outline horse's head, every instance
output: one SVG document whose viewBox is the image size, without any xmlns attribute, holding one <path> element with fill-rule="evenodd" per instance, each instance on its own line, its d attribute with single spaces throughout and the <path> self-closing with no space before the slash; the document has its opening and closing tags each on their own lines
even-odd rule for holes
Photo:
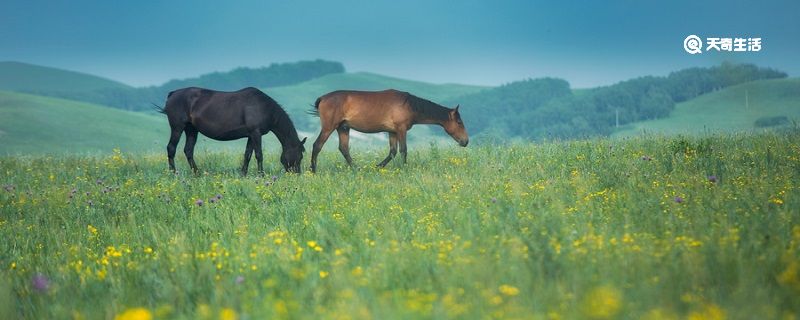
<svg viewBox="0 0 800 320">
<path fill-rule="evenodd" d="M 288 147 L 283 148 L 280 160 L 284 167 L 287 172 L 297 173 L 301 173 L 301 164 L 303 156 L 303 152 L 305 151 L 304 144 L 307 138 L 304 138 L 300 143 L 294 146 Z"/>
<path fill-rule="evenodd" d="M 466 147 L 469 141 L 468 135 L 458 110 L 460 106 L 457 106 L 449 111 L 449 119 L 443 123 L 444 130 L 455 140 L 461 145 L 459 146 Z"/>
</svg>

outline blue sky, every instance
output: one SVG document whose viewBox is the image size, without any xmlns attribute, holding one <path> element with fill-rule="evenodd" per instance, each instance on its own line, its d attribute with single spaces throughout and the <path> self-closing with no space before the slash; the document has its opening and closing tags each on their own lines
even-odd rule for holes
<svg viewBox="0 0 800 320">
<path fill-rule="evenodd" d="M 642 75 L 662 75 L 685 67 L 714 65 L 723 61 L 750 62 L 783 70 L 794 76 L 800 75 L 800 1 L 654 1 L 640 0 L 575 2 L 571 1 L 351 1 L 120 1 L 5 1 L 0 4 L 0 61 L 13 60 L 86 72 L 138 86 L 160 84 L 172 78 L 181 78 L 243 66 L 257 67 L 272 63 L 321 58 L 343 62 L 348 71 L 366 71 L 428 82 L 496 85 L 526 78 L 550 76 L 567 79 L 575 88 L 603 85 Z M 691 56 L 683 50 L 683 39 L 692 33 L 704 37 L 762 37 L 762 52 L 732 53 L 707 52 Z"/>
</svg>

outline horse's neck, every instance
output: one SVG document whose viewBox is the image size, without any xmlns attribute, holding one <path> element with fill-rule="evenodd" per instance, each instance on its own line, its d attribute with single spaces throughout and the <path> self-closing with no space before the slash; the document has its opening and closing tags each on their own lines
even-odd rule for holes
<svg viewBox="0 0 800 320">
<path fill-rule="evenodd" d="M 444 107 L 436 105 L 430 105 L 425 112 L 417 112 L 414 118 L 414 124 L 435 124 L 443 126 L 446 121 L 449 120 L 448 113 L 448 109 Z"/>
<path fill-rule="evenodd" d="M 272 131 L 278 139 L 284 149 L 285 148 L 295 146 L 300 143 L 299 138 L 293 126 L 286 122 L 288 118 L 283 121 L 279 122 L 277 126 Z"/>
</svg>

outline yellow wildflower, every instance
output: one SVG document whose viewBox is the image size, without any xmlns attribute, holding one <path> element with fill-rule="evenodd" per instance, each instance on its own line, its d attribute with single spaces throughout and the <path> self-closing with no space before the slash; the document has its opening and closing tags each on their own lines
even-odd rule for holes
<svg viewBox="0 0 800 320">
<path fill-rule="evenodd" d="M 124 312 L 115 316 L 114 320 L 152 320 L 153 317 L 150 311 L 144 308 L 133 308 L 127 310 Z"/>
<path fill-rule="evenodd" d="M 588 293 L 583 302 L 583 313 L 590 318 L 599 319 L 608 319 L 613 317 L 621 310 L 621 293 L 616 289 L 610 286 L 602 286 L 594 289 Z"/>
<path fill-rule="evenodd" d="M 515 296 L 519 294 L 519 289 L 513 286 L 507 285 L 504 284 L 499 287 L 499 291 L 504 295 L 509 296 Z"/>
</svg>

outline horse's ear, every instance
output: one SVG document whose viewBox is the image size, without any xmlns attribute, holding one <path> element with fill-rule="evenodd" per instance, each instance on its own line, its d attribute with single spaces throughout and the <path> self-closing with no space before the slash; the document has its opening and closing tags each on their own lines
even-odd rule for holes
<svg viewBox="0 0 800 320">
<path fill-rule="evenodd" d="M 454 108 L 454 112 L 457 113 L 458 113 L 458 112 L 460 105 L 458 105 Z"/>
<path fill-rule="evenodd" d="M 306 142 L 307 138 L 308 137 L 304 137 L 301 141 L 301 145 L 302 145 Z"/>
</svg>

